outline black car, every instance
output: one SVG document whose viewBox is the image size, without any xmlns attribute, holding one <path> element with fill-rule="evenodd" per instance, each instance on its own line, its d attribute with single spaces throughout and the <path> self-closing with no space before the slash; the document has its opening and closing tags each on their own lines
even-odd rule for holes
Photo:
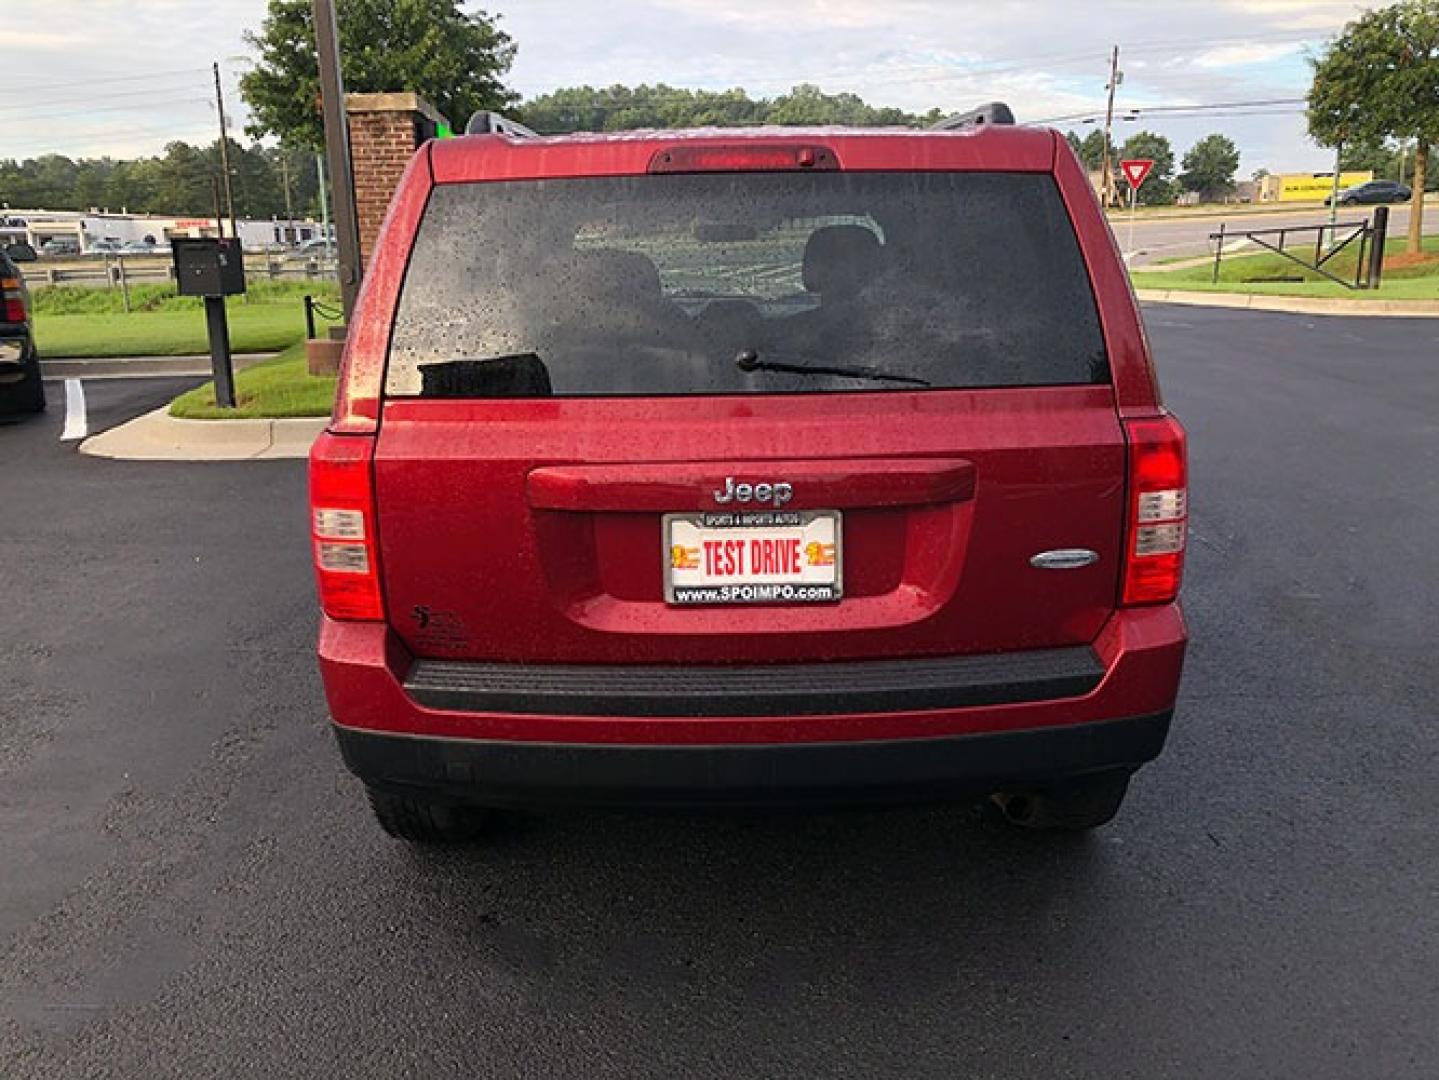
<svg viewBox="0 0 1439 1080">
<path fill-rule="evenodd" d="M 38 255 L 34 247 L 24 240 L 12 242 L 4 248 L 4 252 L 14 263 L 21 263 L 34 262 L 38 260 Z"/>
<path fill-rule="evenodd" d="M 1338 194 L 1338 205 L 1379 204 L 1409 201 L 1413 193 L 1409 186 L 1390 180 L 1372 180 L 1344 190 Z M 1333 197 L 1327 197 L 1325 201 L 1326 206 L 1331 203 Z"/>
<path fill-rule="evenodd" d="M 0 415 L 21 412 L 41 412 L 45 405 L 38 352 L 35 348 L 29 312 L 29 296 L 23 279 L 12 261 L 4 252 L 0 252 Z"/>
</svg>

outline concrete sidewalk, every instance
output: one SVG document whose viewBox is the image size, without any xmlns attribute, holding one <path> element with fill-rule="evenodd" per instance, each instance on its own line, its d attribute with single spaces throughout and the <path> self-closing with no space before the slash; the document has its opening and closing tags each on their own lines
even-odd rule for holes
<svg viewBox="0 0 1439 1080">
<path fill-rule="evenodd" d="M 91 456 L 126 460 L 215 461 L 302 459 L 308 456 L 310 446 L 328 423 L 328 418 L 284 419 L 190 420 L 172 418 L 165 406 L 81 442 L 80 451 Z"/>
</svg>

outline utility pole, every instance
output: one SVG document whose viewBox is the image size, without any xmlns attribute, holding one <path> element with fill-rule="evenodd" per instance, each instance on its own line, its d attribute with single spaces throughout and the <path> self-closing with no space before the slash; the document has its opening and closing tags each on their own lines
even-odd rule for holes
<svg viewBox="0 0 1439 1080">
<path fill-rule="evenodd" d="M 282 145 L 279 150 L 279 158 L 284 195 L 287 227 L 293 227 L 294 216 L 291 193 L 291 185 L 288 164 L 288 150 Z"/>
<path fill-rule="evenodd" d="M 1109 81 L 1107 86 L 1108 96 L 1104 129 L 1101 186 L 1101 199 L 1103 206 L 1107 209 L 1111 201 L 1111 187 L 1113 182 L 1111 161 L 1112 151 L 1112 139 L 1111 134 L 1115 96 L 1117 87 L 1123 76 L 1118 67 L 1119 57 L 1119 47 L 1116 43 L 1112 50 Z"/>
<path fill-rule="evenodd" d="M 339 258 L 339 278 L 346 324 L 352 318 L 363 273 L 342 73 L 338 27 L 333 0 L 312 0 L 323 107 L 327 157 L 331 179 Z"/>
<path fill-rule="evenodd" d="M 220 156 L 223 178 L 223 184 L 232 237 L 239 238 L 232 186 L 232 179 L 228 151 L 228 137 L 219 62 L 214 62 L 213 67 L 216 95 L 216 100 L 220 129 Z"/>
<path fill-rule="evenodd" d="M 224 229 L 219 179 L 212 174 L 210 178 L 214 205 L 217 238 L 224 238 Z"/>
<path fill-rule="evenodd" d="M 327 262 L 333 255 L 328 193 L 328 183 L 323 155 L 316 155 L 316 161 L 323 236 Z"/>
<path fill-rule="evenodd" d="M 1334 242 L 1334 231 L 1339 209 L 1339 200 L 1342 154 L 1343 154 L 1343 142 L 1341 138 L 1336 147 L 1331 196 L 1329 202 L 1329 240 L 1331 247 Z"/>
</svg>

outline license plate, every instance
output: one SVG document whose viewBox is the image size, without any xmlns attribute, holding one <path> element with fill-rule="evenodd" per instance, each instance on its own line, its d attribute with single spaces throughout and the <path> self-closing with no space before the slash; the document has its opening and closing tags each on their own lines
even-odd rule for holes
<svg viewBox="0 0 1439 1080">
<path fill-rule="evenodd" d="M 663 564 L 666 602 L 675 605 L 794 604 L 834 602 L 842 597 L 841 514 L 837 511 L 758 511 L 665 515 L 662 527 L 664 541 Z"/>
</svg>

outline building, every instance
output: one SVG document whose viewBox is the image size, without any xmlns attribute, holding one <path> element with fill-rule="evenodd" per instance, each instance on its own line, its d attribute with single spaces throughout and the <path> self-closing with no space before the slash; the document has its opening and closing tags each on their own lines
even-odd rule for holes
<svg viewBox="0 0 1439 1080">
<path fill-rule="evenodd" d="M 50 239 L 68 240 L 78 245 L 81 252 L 88 254 L 115 248 L 134 242 L 151 242 L 166 246 L 171 239 L 218 236 L 221 232 L 215 218 L 173 217 L 161 215 L 117 214 L 95 210 L 87 212 L 6 209 L 0 212 L 0 247 L 22 241 L 37 249 Z M 241 220 L 237 224 L 244 249 L 254 251 L 293 246 L 325 235 L 323 227 L 313 220 Z M 229 233 L 227 221 L 223 231 Z"/>
<path fill-rule="evenodd" d="M 1331 195 L 1334 187 L 1334 172 L 1274 174 L 1266 175 L 1260 180 L 1259 193 L 1259 202 L 1322 201 Z M 1340 173 L 1339 184 L 1341 190 L 1372 180 L 1375 176 L 1372 170 L 1354 170 Z"/>
</svg>

